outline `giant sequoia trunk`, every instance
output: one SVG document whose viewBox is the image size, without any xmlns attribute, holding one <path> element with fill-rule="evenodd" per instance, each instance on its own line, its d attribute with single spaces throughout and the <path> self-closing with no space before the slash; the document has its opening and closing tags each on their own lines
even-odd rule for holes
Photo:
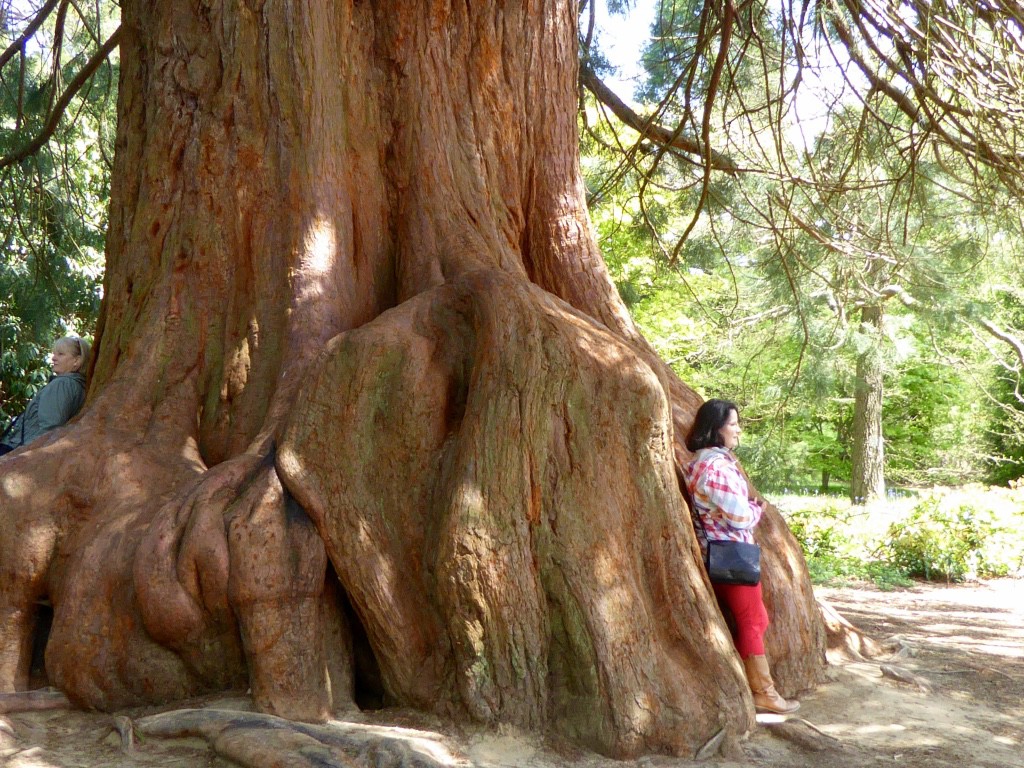
<svg viewBox="0 0 1024 768">
<path fill-rule="evenodd" d="M 686 457 L 679 440 L 699 399 L 667 370 L 636 332 L 609 279 L 588 227 L 577 164 L 575 2 L 275 1 L 124 0 L 121 96 L 104 302 L 86 412 L 74 424 L 4 459 L 0 500 L 0 690 L 27 685 L 35 603 L 48 597 L 55 611 L 45 662 L 49 679 L 82 706 L 110 709 L 247 685 L 261 710 L 313 721 L 352 704 L 356 637 L 368 641 L 385 700 L 463 718 L 555 730 L 607 753 L 688 752 L 722 727 L 739 732 L 753 724 L 752 700 L 702 567 L 672 466 Z M 780 687 L 790 692 L 813 683 L 823 663 L 824 635 L 798 548 L 774 510 L 759 532 L 766 552 L 766 596 L 775 622 L 767 640 Z"/>
</svg>

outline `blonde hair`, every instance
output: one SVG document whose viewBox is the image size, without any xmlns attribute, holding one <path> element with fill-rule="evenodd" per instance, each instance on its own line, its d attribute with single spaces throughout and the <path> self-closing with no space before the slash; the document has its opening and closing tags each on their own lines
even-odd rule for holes
<svg viewBox="0 0 1024 768">
<path fill-rule="evenodd" d="M 79 357 L 79 362 L 74 371 L 82 372 L 87 362 L 90 350 L 89 342 L 77 336 L 67 336 L 59 339 L 54 343 L 53 348 L 55 352 L 59 348 L 73 355 Z"/>
</svg>

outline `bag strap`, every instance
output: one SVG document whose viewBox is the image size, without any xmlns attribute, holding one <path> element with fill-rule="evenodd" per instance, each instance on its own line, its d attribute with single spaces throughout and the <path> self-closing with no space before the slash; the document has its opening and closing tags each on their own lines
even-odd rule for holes
<svg viewBox="0 0 1024 768">
<path fill-rule="evenodd" d="M 681 494 L 690 511 L 691 517 L 697 524 L 700 528 L 705 541 L 710 541 L 700 515 L 696 504 L 689 490 L 684 473 L 678 466 L 676 466 L 677 482 L 679 486 Z"/>
<path fill-rule="evenodd" d="M 708 535 L 705 527 L 702 522 L 700 513 L 695 504 L 691 507 L 692 511 L 691 516 L 695 519 L 697 523 L 700 527 L 706 542 L 712 541 Z"/>
</svg>

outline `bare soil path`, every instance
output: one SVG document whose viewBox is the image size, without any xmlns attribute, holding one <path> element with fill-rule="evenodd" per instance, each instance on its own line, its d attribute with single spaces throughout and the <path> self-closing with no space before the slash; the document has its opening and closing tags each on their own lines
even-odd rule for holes
<svg viewBox="0 0 1024 768">
<path fill-rule="evenodd" d="M 836 658 L 825 683 L 802 697 L 802 710 L 787 722 L 769 718 L 743 742 L 727 743 L 700 764 L 725 768 L 752 766 L 808 768 L 897 766 L 901 768 L 1024 768 L 1024 581 L 1002 580 L 962 586 L 922 585 L 906 591 L 888 592 L 849 588 L 817 590 L 845 617 L 884 646 L 884 655 L 872 659 Z M 109 715 L 59 710 L 0 715 L 0 765 L 10 768 L 228 768 L 236 764 L 215 753 L 206 740 L 182 738 L 145 738 L 126 751 Z M 405 750 L 353 753 L 353 747 L 338 752 L 338 765 L 345 765 L 345 754 L 363 764 L 476 766 L 480 768 L 608 768 L 625 765 L 565 745 L 507 729 L 498 733 L 454 728 L 416 713 L 385 711 L 357 716 L 336 727 L 350 734 L 380 734 Z M 693 765 L 693 761 L 654 756 L 637 763 L 655 768 Z M 305 765 L 285 749 L 266 765 Z M 195 706 L 245 707 L 244 699 L 195 702 Z M 135 720 L 147 713 L 126 713 Z"/>
</svg>

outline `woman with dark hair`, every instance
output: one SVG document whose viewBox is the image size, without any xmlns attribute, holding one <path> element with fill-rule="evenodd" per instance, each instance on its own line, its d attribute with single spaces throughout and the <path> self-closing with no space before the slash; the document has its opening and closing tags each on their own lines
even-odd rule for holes
<svg viewBox="0 0 1024 768">
<path fill-rule="evenodd" d="M 87 341 L 75 336 L 67 336 L 56 341 L 52 350 L 51 365 L 54 375 L 46 385 L 35 394 L 22 414 L 15 418 L 0 437 L 0 456 L 35 440 L 46 432 L 63 425 L 78 412 L 85 400 L 85 378 L 82 371 L 87 361 L 90 347 Z"/>
<path fill-rule="evenodd" d="M 731 401 L 713 399 L 704 403 L 697 412 L 694 423 L 686 439 L 686 446 L 696 457 L 685 469 L 684 478 L 699 524 L 696 528 L 702 551 L 706 552 L 707 540 L 728 540 L 754 543 L 753 530 L 760 520 L 764 508 L 758 500 L 750 498 L 748 483 L 733 452 L 739 444 L 740 428 L 737 407 Z M 800 703 L 787 701 L 776 691 L 764 651 L 763 637 L 769 623 L 760 583 L 753 586 L 713 583 L 715 594 L 733 613 L 736 626 L 734 642 L 742 659 L 757 710 L 785 714 L 797 711 Z"/>
</svg>

